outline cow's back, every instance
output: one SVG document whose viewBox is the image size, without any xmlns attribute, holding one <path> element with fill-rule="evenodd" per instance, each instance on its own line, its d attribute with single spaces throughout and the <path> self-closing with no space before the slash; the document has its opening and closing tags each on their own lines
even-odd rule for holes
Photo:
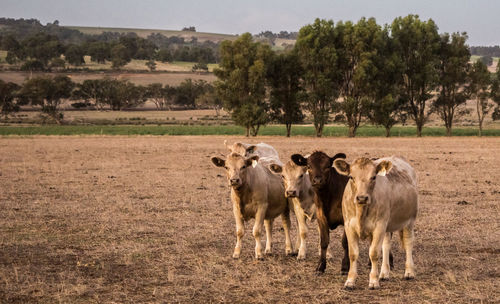
<svg viewBox="0 0 500 304">
<path fill-rule="evenodd" d="M 408 162 L 399 157 L 393 156 L 379 159 L 375 163 L 377 164 L 384 160 L 392 162 L 392 169 L 387 173 L 385 177 L 378 177 L 373 194 L 376 204 L 386 205 L 382 208 L 388 208 L 389 215 L 387 231 L 394 231 L 399 230 L 409 222 L 416 218 L 418 207 L 418 200 L 417 179 L 415 171 Z"/>
</svg>

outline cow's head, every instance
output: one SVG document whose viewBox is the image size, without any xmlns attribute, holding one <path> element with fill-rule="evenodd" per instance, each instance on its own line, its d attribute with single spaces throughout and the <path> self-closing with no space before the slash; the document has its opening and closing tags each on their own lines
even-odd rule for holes
<svg viewBox="0 0 500 304">
<path fill-rule="evenodd" d="M 230 153 L 226 160 L 218 157 L 212 157 L 211 160 L 214 165 L 218 167 L 222 167 L 226 169 L 227 178 L 228 178 L 229 185 L 235 189 L 239 189 L 243 185 L 246 183 L 247 171 L 253 168 L 252 164 L 254 161 L 258 161 L 259 157 L 260 156 L 254 155 L 248 158 L 236 153 Z"/>
<path fill-rule="evenodd" d="M 230 152 L 231 153 L 235 153 L 248 157 L 253 154 L 254 154 L 258 146 L 254 145 L 250 145 L 237 142 L 232 145 L 228 145 L 227 140 L 223 142 L 226 147 Z"/>
<path fill-rule="evenodd" d="M 371 195 L 377 181 L 377 176 L 385 176 L 392 168 L 392 162 L 384 160 L 378 163 L 378 164 L 367 158 L 359 158 L 352 163 L 351 165 L 344 160 L 340 159 L 334 161 L 334 167 L 339 173 L 347 176 L 351 179 L 351 183 L 354 187 L 355 191 L 354 196 L 355 203 L 360 204 L 371 204 Z"/>
<path fill-rule="evenodd" d="M 271 164 L 269 167 L 272 172 L 276 174 L 281 175 L 284 181 L 285 189 L 285 197 L 299 197 L 302 186 L 304 179 L 308 178 L 306 166 L 302 166 L 296 165 L 293 161 L 289 161 L 283 167 L 277 164 Z"/>
<path fill-rule="evenodd" d="M 322 188 L 328 181 L 334 160 L 341 158 L 346 158 L 346 155 L 343 153 L 337 153 L 334 157 L 330 157 L 325 153 L 320 151 L 316 151 L 307 158 L 299 154 L 292 155 L 292 160 L 296 165 L 306 167 L 311 183 L 314 188 Z"/>
</svg>

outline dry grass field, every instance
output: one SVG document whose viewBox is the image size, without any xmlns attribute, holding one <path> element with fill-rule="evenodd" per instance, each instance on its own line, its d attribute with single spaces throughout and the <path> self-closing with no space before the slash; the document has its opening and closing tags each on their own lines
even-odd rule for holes
<svg viewBox="0 0 500 304">
<path fill-rule="evenodd" d="M 416 226 L 415 258 L 417 277 L 414 281 L 403 281 L 404 261 L 398 238 L 394 237 L 395 268 L 389 281 L 381 283 L 381 290 L 368 290 L 368 260 L 366 241 L 361 248 L 360 273 L 355 291 L 342 290 L 345 276 L 340 275 L 340 230 L 331 233 L 331 249 L 333 256 L 324 275 L 316 276 L 313 271 L 317 261 L 317 234 L 314 222 L 310 224 L 307 257 L 302 263 L 284 255 L 284 240 L 280 219 L 275 220 L 273 254 L 260 261 L 254 261 L 251 227 L 247 222 L 241 260 L 231 259 L 235 238 L 235 228 L 225 173 L 210 163 L 210 156 L 224 154 L 223 140 L 246 140 L 242 138 L 217 136 L 207 137 L 103 137 L 97 136 L 41 137 L 2 137 L 0 148 L 0 302 L 5 303 L 212 303 L 216 302 L 237 303 L 498 303 L 500 298 L 500 169 L 497 154 L 500 148 L 500 138 L 345 138 L 259 137 L 251 142 L 263 141 L 275 146 L 283 161 L 295 152 L 306 153 L 318 148 L 329 153 L 346 152 L 349 161 L 360 156 L 402 155 L 412 163 L 419 175 L 420 208 Z M 296 229 L 295 223 L 292 230 L 294 241 Z"/>
<path fill-rule="evenodd" d="M 116 72 L 102 73 L 104 72 L 92 73 L 61 73 L 70 77 L 75 82 L 80 83 L 88 79 L 100 79 L 106 77 L 116 78 L 120 80 L 125 79 L 130 81 L 138 85 L 147 85 L 153 83 L 162 83 L 163 85 L 167 84 L 173 86 L 177 86 L 186 79 L 200 80 L 204 80 L 208 82 L 213 82 L 217 78 L 212 74 L 200 74 L 183 72 L 175 73 L 138 73 Z M 21 84 L 30 76 L 30 72 L 0 72 L 0 79 L 6 82 L 12 82 Z M 38 73 L 33 73 L 33 76 L 56 75 L 56 73 L 45 73 L 42 72 Z"/>
</svg>

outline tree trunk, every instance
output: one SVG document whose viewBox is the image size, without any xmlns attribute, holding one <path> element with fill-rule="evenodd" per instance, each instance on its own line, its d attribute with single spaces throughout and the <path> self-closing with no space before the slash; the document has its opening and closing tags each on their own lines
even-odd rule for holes
<svg viewBox="0 0 500 304">
<path fill-rule="evenodd" d="M 356 127 L 352 126 L 349 126 L 349 130 L 348 137 L 352 138 L 355 137 L 356 133 Z"/>
<path fill-rule="evenodd" d="M 451 125 L 447 125 L 446 128 L 446 136 L 449 136 L 449 138 L 452 134 L 452 127 Z"/>
<path fill-rule="evenodd" d="M 322 137 L 323 126 L 324 125 L 320 124 L 316 126 L 315 125 L 316 133 L 316 137 Z"/>
<path fill-rule="evenodd" d="M 391 128 L 389 127 L 385 127 L 386 135 L 386 137 L 390 137 L 390 132 Z"/>
<path fill-rule="evenodd" d="M 249 137 L 250 131 L 250 126 L 247 125 L 246 130 L 246 137 Z"/>
<path fill-rule="evenodd" d="M 418 122 L 417 123 L 417 137 L 422 137 L 422 130 L 423 124 Z"/>
<path fill-rule="evenodd" d="M 290 137 L 291 131 L 291 126 L 293 125 L 289 124 L 286 124 L 286 130 L 287 132 L 286 137 Z"/>
<path fill-rule="evenodd" d="M 479 125 L 479 137 L 483 136 L 482 135 L 482 122 L 483 124 L 482 120 L 480 120 Z"/>
</svg>

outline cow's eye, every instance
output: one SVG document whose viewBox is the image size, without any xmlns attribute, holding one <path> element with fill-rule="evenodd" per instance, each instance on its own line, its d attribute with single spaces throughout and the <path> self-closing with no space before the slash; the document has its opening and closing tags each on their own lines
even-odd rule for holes
<svg viewBox="0 0 500 304">
<path fill-rule="evenodd" d="M 374 181 L 376 179 L 376 175 L 370 178 L 372 179 L 370 180 Z"/>
<path fill-rule="evenodd" d="M 243 169 L 247 168 L 246 167 L 246 165 L 244 165 L 240 168 Z"/>
<path fill-rule="evenodd" d="M 229 168 L 226 166 L 223 167 L 227 170 Z"/>
<path fill-rule="evenodd" d="M 302 174 L 298 177 L 301 178 L 303 177 L 303 174 Z"/>
</svg>

